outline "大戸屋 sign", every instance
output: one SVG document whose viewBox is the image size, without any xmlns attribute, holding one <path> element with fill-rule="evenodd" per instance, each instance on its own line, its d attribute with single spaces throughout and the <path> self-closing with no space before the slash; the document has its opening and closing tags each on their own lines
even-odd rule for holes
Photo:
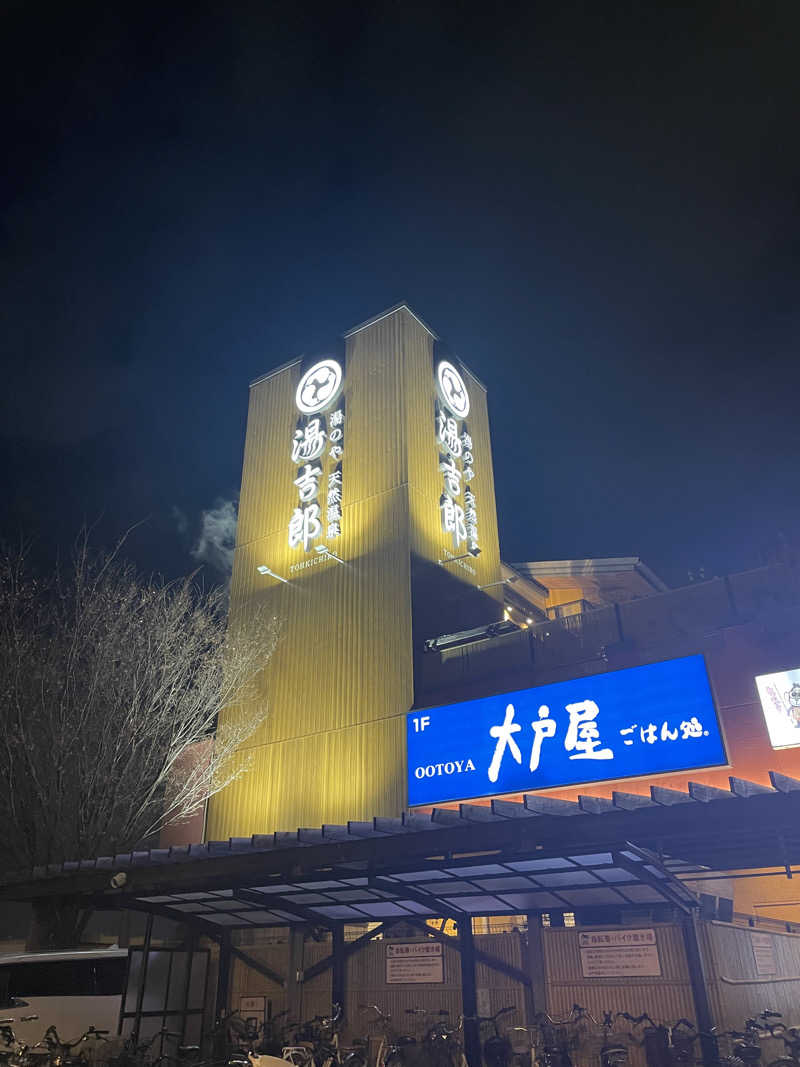
<svg viewBox="0 0 800 1067">
<path fill-rule="evenodd" d="M 727 760 L 704 659 L 697 655 L 409 713 L 407 719 L 408 804 L 413 806 L 724 765 Z"/>
</svg>

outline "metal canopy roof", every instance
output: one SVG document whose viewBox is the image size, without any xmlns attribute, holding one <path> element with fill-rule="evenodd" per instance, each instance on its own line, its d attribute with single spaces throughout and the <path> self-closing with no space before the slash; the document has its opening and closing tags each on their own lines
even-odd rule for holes
<svg viewBox="0 0 800 1067">
<path fill-rule="evenodd" d="M 519 802 L 496 799 L 490 805 L 462 804 L 457 808 L 337 825 L 82 860 L 7 876 L 0 884 L 0 899 L 30 900 L 55 895 L 81 896 L 94 907 L 128 907 L 194 921 L 209 930 L 237 926 L 376 921 L 407 917 L 516 914 L 525 911 L 572 910 L 583 907 L 622 907 L 665 902 L 685 908 L 695 900 L 677 876 L 699 871 L 786 866 L 800 862 L 800 782 L 771 771 L 772 788 L 731 777 L 729 790 L 689 782 L 688 793 L 652 785 L 649 795 L 615 792 L 611 799 L 582 795 L 577 803 L 531 794 Z M 124 872 L 124 889 L 111 888 L 111 877 Z"/>
<path fill-rule="evenodd" d="M 155 905 L 160 913 L 180 920 L 195 919 L 225 927 L 272 926 L 309 922 L 324 925 L 334 922 L 357 923 L 461 915 L 496 915 L 602 906 L 619 907 L 648 904 L 667 904 L 689 910 L 696 902 L 695 897 L 674 875 L 675 868 L 690 870 L 686 864 L 661 864 L 653 855 L 631 845 L 621 851 L 545 856 L 499 861 L 492 856 L 476 863 L 476 857 L 392 874 L 371 874 L 349 877 L 346 869 L 290 881 L 274 879 L 263 885 L 217 891 L 164 894 L 137 898 L 135 906 L 148 911 Z"/>
</svg>

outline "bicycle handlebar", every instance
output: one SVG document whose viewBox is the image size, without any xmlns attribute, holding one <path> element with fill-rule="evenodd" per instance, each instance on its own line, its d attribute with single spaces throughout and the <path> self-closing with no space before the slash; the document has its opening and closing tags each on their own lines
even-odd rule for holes
<svg viewBox="0 0 800 1067">
<path fill-rule="evenodd" d="M 537 1013 L 534 1021 L 534 1025 L 541 1025 L 542 1020 L 552 1026 L 561 1026 L 576 1023 L 582 1019 L 587 1019 L 599 1027 L 601 1024 L 589 1011 L 578 1004 L 574 1003 L 568 1015 L 564 1019 L 555 1018 L 544 1012 Z"/>
<path fill-rule="evenodd" d="M 359 1004 L 359 1010 L 363 1012 L 371 1010 L 375 1012 L 378 1020 L 387 1021 L 391 1020 L 391 1014 L 384 1012 L 377 1004 Z"/>
<path fill-rule="evenodd" d="M 95 1037 L 105 1040 L 110 1031 L 106 1029 L 102 1030 L 91 1026 L 78 1038 L 72 1042 L 62 1040 L 57 1030 L 55 1025 L 50 1025 L 45 1032 L 43 1036 L 42 1041 L 49 1046 L 57 1045 L 61 1048 L 70 1050 L 78 1046 L 90 1038 Z M 159 1036 L 163 1033 L 169 1036 L 181 1036 L 179 1035 L 173 1035 L 166 1031 L 160 1031 L 156 1033 L 155 1037 Z M 27 1021 L 30 1019 L 37 1019 L 38 1015 L 29 1017 L 23 1017 L 22 1021 Z"/>
</svg>

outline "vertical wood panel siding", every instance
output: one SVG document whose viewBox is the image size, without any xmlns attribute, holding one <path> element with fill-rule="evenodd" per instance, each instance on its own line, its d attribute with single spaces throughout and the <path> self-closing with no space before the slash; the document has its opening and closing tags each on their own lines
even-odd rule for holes
<svg viewBox="0 0 800 1067">
<path fill-rule="evenodd" d="M 411 550 L 419 557 L 434 564 L 446 556 L 445 549 L 454 550 L 451 538 L 442 531 L 439 508 L 444 479 L 438 469 L 439 451 L 435 431 L 436 396 L 432 347 L 417 343 L 406 346 L 406 385 L 408 400 L 409 473 L 411 528 Z M 474 576 L 452 563 L 443 571 L 450 581 L 460 583 L 465 604 L 476 605 L 485 597 L 502 603 L 502 589 L 498 586 L 481 597 L 474 588 L 500 580 L 499 549 L 493 472 L 486 392 L 481 384 L 463 367 L 470 398 L 470 411 L 466 424 L 473 439 L 476 476 L 471 485 L 476 497 L 481 555 L 468 563 L 476 572 Z M 424 590 L 414 590 L 425 610 L 429 611 L 437 596 L 425 597 Z M 480 609 L 486 622 L 491 616 L 485 607 Z M 465 551 L 463 545 L 455 555 Z"/>
<path fill-rule="evenodd" d="M 542 931 L 547 981 L 547 1011 L 556 1017 L 565 1017 L 576 1002 L 586 1008 L 596 1017 L 601 1019 L 603 1011 L 627 1011 L 633 1014 L 649 1013 L 655 1020 L 672 1021 L 682 1017 L 694 1020 L 695 1014 L 681 930 L 679 925 L 656 925 L 656 933 L 662 977 L 610 978 L 583 978 L 581 964 L 577 929 L 549 929 Z M 645 1067 L 645 1057 L 642 1049 L 632 1046 L 629 1050 L 629 1063 L 634 1067 Z M 591 1035 L 589 1043 L 596 1042 L 597 1035 Z"/>
<path fill-rule="evenodd" d="M 774 976 L 757 975 L 750 929 L 714 922 L 701 925 L 701 942 L 708 962 L 709 991 L 715 1023 L 721 1029 L 742 1029 L 744 1020 L 766 1009 L 782 1012 L 785 1025 L 797 1025 L 800 1021 L 797 1005 L 800 994 L 800 935 L 757 931 L 767 933 L 772 942 L 777 972 Z M 781 1041 L 764 1041 L 764 1063 L 786 1054 Z"/>
<path fill-rule="evenodd" d="M 423 1035 L 424 1022 L 405 1015 L 408 1008 L 423 1007 L 433 1012 L 446 1008 L 454 1021 L 462 1011 L 459 955 L 455 948 L 444 945 L 444 982 L 389 986 L 386 982 L 386 939 L 368 944 L 348 960 L 346 1016 L 349 1023 L 342 1037 L 345 1044 L 355 1036 L 375 1036 L 380 1032 L 370 1023 L 371 1013 L 361 1011 L 361 1005 L 376 1004 L 391 1014 L 400 1032 Z M 480 964 L 476 974 L 478 989 L 487 991 L 487 1005 L 493 1013 L 503 1006 L 517 1005 L 517 1014 L 511 1017 L 512 1023 L 521 1025 L 524 1021 L 524 996 L 521 984 Z M 240 995 L 265 996 L 272 1000 L 273 1014 L 285 1008 L 285 990 L 240 961 L 236 961 L 231 984 L 233 1009 L 238 1006 Z M 331 1011 L 331 971 L 327 971 L 306 985 L 303 992 L 302 1018 L 308 1018 Z M 515 934 L 476 936 L 476 946 L 510 964 L 521 968 L 520 936 Z M 242 946 L 246 952 L 281 974 L 285 974 L 287 963 L 287 945 L 270 946 Z M 330 942 L 319 944 L 306 941 L 303 964 L 305 970 L 330 953 Z"/>
<path fill-rule="evenodd" d="M 222 837 L 400 812 L 404 805 L 404 715 L 413 703 L 408 421 L 409 368 L 427 367 L 429 460 L 435 472 L 432 420 L 432 341 L 430 335 L 403 310 L 348 338 L 343 396 L 345 411 L 342 536 L 335 546 L 345 565 L 329 560 L 292 573 L 292 565 L 315 557 L 288 547 L 287 527 L 296 499 L 289 450 L 297 415 L 293 397 L 303 368 L 299 362 L 255 385 L 251 396 L 231 600 L 231 626 L 250 626 L 255 604 L 282 619 L 282 639 L 264 676 L 261 700 L 269 704 L 268 720 L 248 744 L 251 770 L 209 803 L 208 836 Z M 287 586 L 257 572 L 260 562 L 291 581 Z"/>
<path fill-rule="evenodd" d="M 237 532 L 237 546 L 286 526 L 297 495 L 289 474 L 291 470 L 290 448 L 297 417 L 294 395 L 300 375 L 299 361 L 252 387 L 250 392 Z"/>
</svg>

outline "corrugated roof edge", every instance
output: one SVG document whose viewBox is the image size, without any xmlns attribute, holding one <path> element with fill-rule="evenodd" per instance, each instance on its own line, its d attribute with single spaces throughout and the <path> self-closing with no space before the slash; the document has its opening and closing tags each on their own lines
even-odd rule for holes
<svg viewBox="0 0 800 1067">
<path fill-rule="evenodd" d="M 261 375 L 249 383 L 249 389 L 257 385 L 293 366 L 301 362 L 304 357 L 300 355 Z"/>
<path fill-rule="evenodd" d="M 347 339 L 362 330 L 379 322 L 383 319 L 401 310 L 405 310 L 437 341 L 441 340 L 438 336 L 422 318 L 414 312 L 407 302 L 400 302 L 363 322 L 351 328 L 343 333 L 343 338 Z"/>
<path fill-rule="evenodd" d="M 102 857 L 80 862 L 80 869 L 111 868 L 125 870 L 136 866 L 165 865 L 190 860 L 204 860 L 220 856 L 273 851 L 318 843 L 335 844 L 341 840 L 423 833 L 488 821 L 527 818 L 561 818 L 583 814 L 601 818 L 614 813 L 690 804 L 704 806 L 715 801 L 742 800 L 763 795 L 800 794 L 800 781 L 776 771 L 769 771 L 770 787 L 729 775 L 729 790 L 689 781 L 687 792 L 650 785 L 650 796 L 613 790 L 611 798 L 580 795 L 577 802 L 569 802 L 539 794 L 525 794 L 522 802 L 495 798 L 477 815 L 475 803 L 461 803 L 451 808 L 435 807 L 429 812 L 411 811 L 398 818 L 375 818 L 369 823 L 349 823 L 342 826 L 324 826 L 317 830 L 300 830 L 218 841 Z M 24 881 L 43 881 L 76 872 L 79 865 L 76 861 L 2 873 L 0 887 L 5 888 Z"/>
<path fill-rule="evenodd" d="M 407 311 L 430 335 L 437 342 L 441 340 L 426 322 L 404 301 L 387 309 L 365 321 L 351 328 L 342 334 L 343 339 L 347 339 L 364 329 L 401 310 Z M 300 355 L 261 375 L 251 381 L 248 385 L 251 389 L 276 375 L 301 362 L 305 355 Z M 484 392 L 488 392 L 486 385 L 463 360 L 453 354 L 450 358 L 457 359 L 473 380 Z"/>
<path fill-rule="evenodd" d="M 436 342 L 441 342 L 441 338 L 430 327 L 410 306 L 407 302 L 401 302 L 376 315 L 345 332 L 342 336 L 347 339 L 364 329 L 379 322 L 385 318 L 402 310 L 407 311 L 430 335 Z M 486 393 L 488 392 L 486 385 L 462 359 L 453 353 L 449 353 L 449 357 L 458 361 L 474 382 L 478 386 Z"/>
<path fill-rule="evenodd" d="M 541 561 L 525 561 L 517 562 L 512 565 L 515 569 L 520 569 L 524 575 L 526 569 L 533 577 L 537 574 L 548 575 L 555 577 L 578 577 L 627 571 L 633 571 L 637 573 L 658 592 L 670 592 L 669 587 L 638 557 L 603 557 L 578 559 Z"/>
</svg>

